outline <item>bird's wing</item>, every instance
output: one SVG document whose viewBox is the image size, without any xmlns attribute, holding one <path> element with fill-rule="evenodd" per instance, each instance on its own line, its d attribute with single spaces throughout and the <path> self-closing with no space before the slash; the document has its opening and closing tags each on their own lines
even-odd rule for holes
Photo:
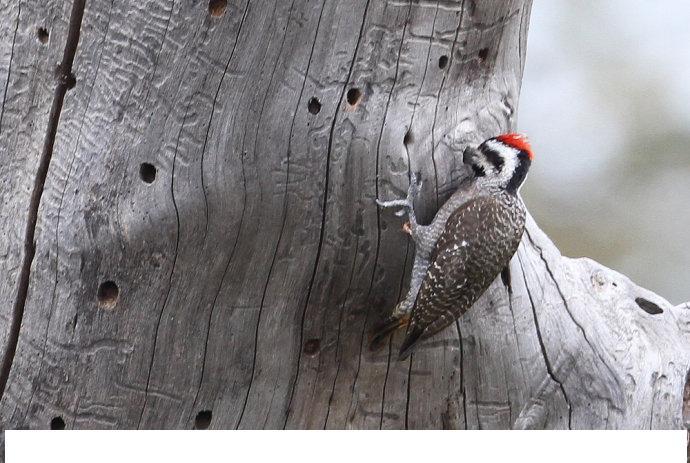
<svg viewBox="0 0 690 463">
<path fill-rule="evenodd" d="M 511 207 L 495 196 L 481 196 L 467 202 L 451 214 L 438 241 L 413 310 L 406 338 L 401 348 L 401 358 L 418 341 L 432 335 L 449 325 L 471 307 L 506 266 L 518 247 L 524 228 L 524 210 L 519 202 L 517 208 Z"/>
</svg>

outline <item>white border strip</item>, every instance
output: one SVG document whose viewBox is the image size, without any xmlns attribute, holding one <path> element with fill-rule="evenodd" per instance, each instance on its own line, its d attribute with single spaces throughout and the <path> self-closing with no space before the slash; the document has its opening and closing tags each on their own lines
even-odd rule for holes
<svg viewBox="0 0 690 463">
<path fill-rule="evenodd" d="M 475 462 L 584 463 L 643 462 L 684 463 L 686 459 L 686 431 L 402 431 L 6 431 L 6 463 L 69 463 L 202 462 L 229 461 L 253 462 L 348 463 L 378 462 L 383 463 Z"/>
</svg>

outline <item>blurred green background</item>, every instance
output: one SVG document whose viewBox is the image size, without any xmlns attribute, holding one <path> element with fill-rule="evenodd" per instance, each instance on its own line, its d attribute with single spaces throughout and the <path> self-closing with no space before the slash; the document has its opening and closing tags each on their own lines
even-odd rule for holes
<svg viewBox="0 0 690 463">
<path fill-rule="evenodd" d="M 564 254 L 573 257 L 587 256 L 627 275 L 637 283 L 654 291 L 676 304 L 690 299 L 690 3 L 685 1 L 619 0 L 600 1 L 534 0 L 530 26 L 526 65 L 520 101 L 518 128 L 529 136 L 535 153 L 535 162 L 522 193 L 531 213 Z"/>
</svg>

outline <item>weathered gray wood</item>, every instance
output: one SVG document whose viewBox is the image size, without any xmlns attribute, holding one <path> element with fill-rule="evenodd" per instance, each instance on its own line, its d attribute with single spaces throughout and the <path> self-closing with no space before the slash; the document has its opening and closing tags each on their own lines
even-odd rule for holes
<svg viewBox="0 0 690 463">
<path fill-rule="evenodd" d="M 23 291 L 20 281 L 26 252 L 25 240 L 26 225 L 29 220 L 34 185 L 42 162 L 48 128 L 52 119 L 51 112 L 57 91 L 55 83 L 56 67 L 65 46 L 70 5 L 59 2 L 10 2 L 0 2 L 0 84 L 1 93 L 0 124 L 0 271 L 3 277 L 0 281 L 0 383 L 4 387 L 14 350 L 20 319 L 14 311 L 17 294 Z M 39 36 L 39 27 L 51 32 Z M 37 341 L 38 332 L 34 335 L 28 342 Z M 26 412 L 14 409 L 13 414 Z M 24 368 L 34 367 L 29 362 Z"/>
<path fill-rule="evenodd" d="M 211 428 L 681 428 L 682 393 L 690 360 L 690 307 L 676 307 L 593 261 L 564 259 L 532 220 L 512 265 L 512 295 L 498 279 L 465 318 L 423 346 L 406 362 L 395 361 L 399 334 L 384 351 L 368 352 L 367 333 L 402 295 L 413 252 L 396 216 L 375 207 L 375 197 L 387 198 L 406 188 L 410 172 L 419 170 L 428 181 L 421 195 L 423 217 L 428 220 L 464 175 L 459 158 L 465 146 L 513 127 L 524 58 L 530 0 L 476 2 L 469 0 L 232 1 L 214 16 L 200 2 L 88 0 L 73 68 L 77 83 L 65 98 L 35 229 L 36 247 L 16 350 L 0 405 L 1 428 L 48 428 L 53 417 L 61 417 L 68 428 L 192 428 L 199 411 L 212 410 Z M 0 124 L 0 271 L 2 353 L 6 353 L 23 252 L 28 203 L 54 97 L 52 71 L 66 47 L 70 5 L 30 2 L 0 4 L 0 35 L 17 38 L 0 44 L 0 82 L 7 81 Z M 97 301 L 98 286 L 107 280 L 117 283 L 120 295 L 114 305 Z M 152 163 L 158 170 L 152 184 L 140 179 L 140 163 Z M 634 302 L 640 296 L 664 311 L 652 316 Z M 34 33 L 39 23 L 51 31 L 48 45 L 41 44 Z M 361 99 L 351 105 L 353 88 L 362 91 Z"/>
</svg>

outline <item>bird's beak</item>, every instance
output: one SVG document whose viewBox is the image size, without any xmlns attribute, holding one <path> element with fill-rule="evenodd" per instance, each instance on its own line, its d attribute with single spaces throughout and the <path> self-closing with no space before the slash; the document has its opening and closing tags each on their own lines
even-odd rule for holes
<svg viewBox="0 0 690 463">
<path fill-rule="evenodd" d="M 467 146 L 463 153 L 463 163 L 468 166 L 474 163 L 473 161 L 475 160 L 478 155 L 478 151 L 476 147 Z"/>
</svg>

